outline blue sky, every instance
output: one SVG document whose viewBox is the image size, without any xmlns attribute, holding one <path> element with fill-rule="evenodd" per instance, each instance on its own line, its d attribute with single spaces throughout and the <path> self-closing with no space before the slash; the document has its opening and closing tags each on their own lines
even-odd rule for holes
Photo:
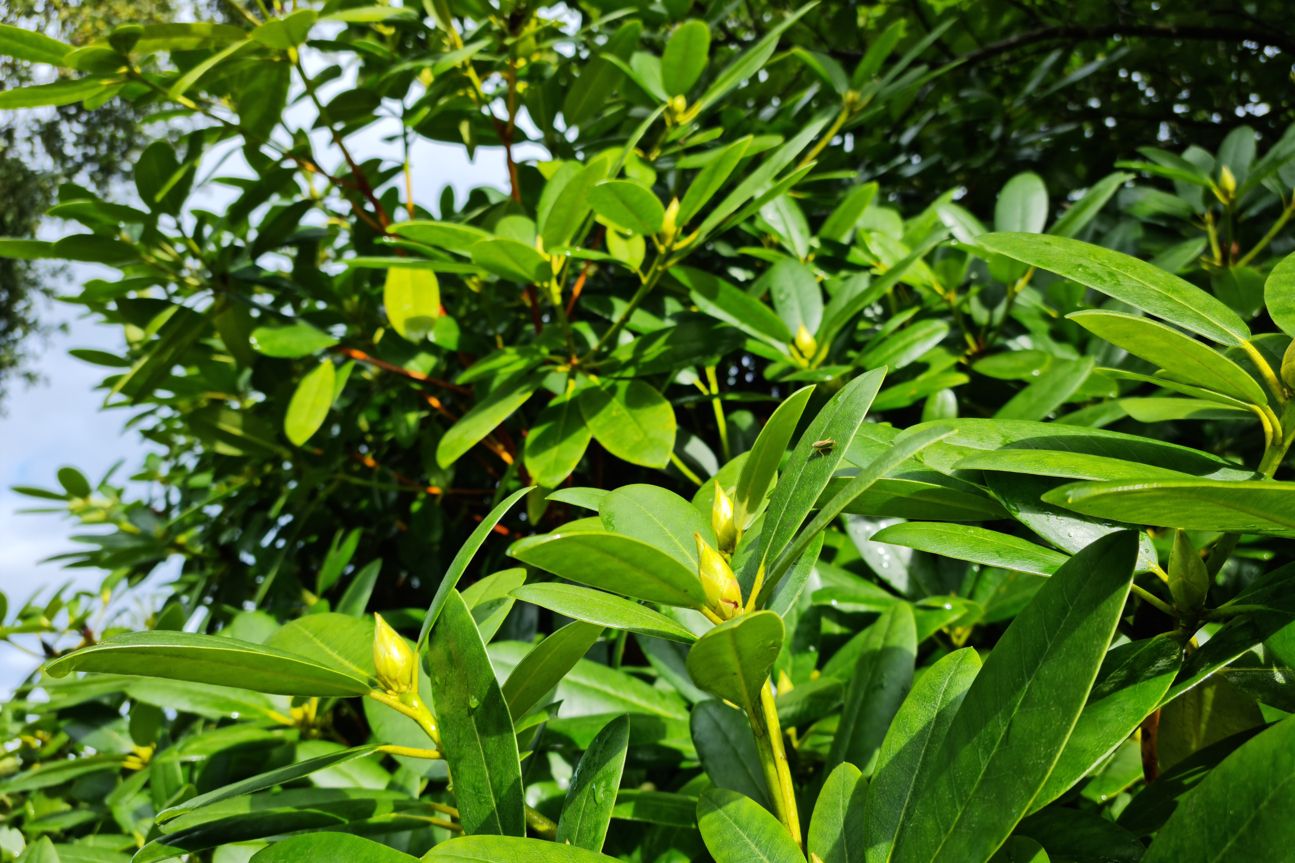
<svg viewBox="0 0 1295 863">
<path fill-rule="evenodd" d="M 94 389 L 107 371 L 67 355 L 72 348 L 94 348 L 116 353 L 122 348 L 120 331 L 77 316 L 78 307 L 52 301 L 41 308 L 44 321 L 67 324 L 67 330 L 43 342 L 32 341 L 33 365 L 44 379 L 30 388 L 14 385 L 0 417 L 0 551 L 0 585 L 12 609 L 38 591 L 45 593 L 70 580 L 83 587 L 96 588 L 104 572 L 65 569 L 44 559 L 74 547 L 68 538 L 76 526 L 57 514 L 18 514 L 42 503 L 10 491 L 15 484 L 57 488 L 55 474 L 62 465 L 76 466 L 95 484 L 117 460 L 126 460 L 119 481 L 138 465 L 146 451 L 140 438 L 122 428 L 129 415 L 122 411 L 101 411 L 102 393 Z M 453 186 L 461 202 L 469 189 L 487 184 L 499 186 L 507 181 L 502 148 L 481 147 L 470 161 L 463 148 L 420 140 L 411 154 L 417 201 L 436 202 L 444 185 Z M 31 671 L 38 660 L 6 644 L 0 643 L 0 693 L 10 689 Z M 398 143 L 389 137 L 399 128 L 392 122 L 387 129 L 380 124 L 347 142 L 363 156 L 399 155 Z M 101 274 L 79 266 L 71 272 L 72 285 L 59 285 L 60 292 L 70 292 L 75 283 Z M 541 147 L 517 147 L 518 160 L 547 158 Z M 236 173 L 239 167 L 226 162 L 221 174 Z M 42 234 L 60 235 L 48 227 Z M 329 148 L 323 139 L 319 151 Z"/>
</svg>

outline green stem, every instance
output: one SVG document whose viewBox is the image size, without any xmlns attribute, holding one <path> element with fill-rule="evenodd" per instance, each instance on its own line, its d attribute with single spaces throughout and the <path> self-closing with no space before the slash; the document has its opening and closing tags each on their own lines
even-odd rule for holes
<svg viewBox="0 0 1295 863">
<path fill-rule="evenodd" d="M 656 285 L 666 268 L 663 263 L 669 252 L 668 248 L 662 250 L 655 258 L 648 272 L 644 277 L 641 284 L 620 314 L 603 334 L 594 346 L 580 361 L 581 366 L 597 355 L 614 340 L 633 313 Z"/>
<path fill-rule="evenodd" d="M 705 373 L 710 390 L 711 402 L 716 420 L 723 458 L 726 463 L 731 459 L 730 445 L 726 420 L 721 399 L 719 397 L 719 387 L 715 365 L 705 366 Z"/>
<path fill-rule="evenodd" d="M 1265 248 L 1275 239 L 1295 213 L 1295 196 L 1292 196 L 1291 202 L 1286 206 L 1265 235 L 1243 256 L 1235 263 L 1235 267 L 1245 267 Z"/>
<path fill-rule="evenodd" d="M 1177 619 L 1178 616 L 1172 607 L 1145 589 L 1135 583 L 1131 585 L 1132 592 L 1144 601 L 1151 605 L 1172 618 Z"/>
<path fill-rule="evenodd" d="M 703 480 L 682 461 L 675 452 L 671 452 L 670 457 L 670 462 L 689 480 L 699 487 L 704 484 Z"/>
<path fill-rule="evenodd" d="M 798 162 L 797 169 L 802 168 L 815 160 L 831 142 L 834 137 L 838 134 L 853 114 L 853 110 L 849 104 L 843 104 L 841 109 L 832 123 L 812 149 Z"/>
<path fill-rule="evenodd" d="M 769 792 L 773 800 L 776 815 L 786 828 L 798 847 L 803 847 L 802 834 L 793 786 L 770 681 L 762 685 L 758 709 L 749 710 L 749 717 Z"/>
</svg>

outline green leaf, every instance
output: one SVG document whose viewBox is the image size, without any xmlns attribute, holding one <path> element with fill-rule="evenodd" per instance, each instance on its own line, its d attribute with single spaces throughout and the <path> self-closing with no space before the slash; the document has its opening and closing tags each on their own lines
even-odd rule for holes
<svg viewBox="0 0 1295 863">
<path fill-rule="evenodd" d="M 593 189 L 607 174 L 607 163 L 603 160 L 596 160 L 567 174 L 560 171 L 549 183 L 550 187 L 556 184 L 556 194 L 546 187 L 537 215 L 539 230 L 545 249 L 550 250 L 566 246 L 582 238 L 577 234 L 590 210 Z"/>
<path fill-rule="evenodd" d="M 1057 274 L 1133 306 L 1197 334 L 1226 345 L 1239 345 L 1249 339 L 1250 332 L 1240 317 L 1220 300 L 1180 278 L 1131 256 L 1068 238 L 1020 233 L 993 233 L 978 238 L 977 243 L 981 248 Z"/>
<path fill-rule="evenodd" d="M 824 863 L 863 863 L 865 851 L 864 818 L 868 786 L 858 768 L 847 762 L 838 765 L 827 777 L 815 803 L 807 837 L 807 850 Z"/>
<path fill-rule="evenodd" d="M 908 522 L 885 527 L 871 536 L 871 541 L 892 544 L 932 553 L 959 560 L 1041 575 L 1050 575 L 1068 559 L 1066 555 L 1005 533 L 969 525 L 929 522 Z"/>
<path fill-rule="evenodd" d="M 531 491 L 530 486 L 516 491 L 493 507 L 489 513 L 474 529 L 472 533 L 459 549 L 448 568 L 441 578 L 436 592 L 427 610 L 417 643 L 421 647 L 449 598 L 451 592 L 457 585 L 476 553 L 498 524 L 519 500 Z"/>
<path fill-rule="evenodd" d="M 894 859 L 901 863 L 936 860 L 950 848 L 971 859 L 986 859 L 1004 842 L 1038 796 L 1070 736 L 1125 605 L 1137 552 L 1137 535 L 1126 532 L 1099 539 L 1072 558 L 1047 580 L 997 643 L 963 701 L 939 749 L 918 778 L 915 800 L 897 834 Z"/>
<path fill-rule="evenodd" d="M 543 488 L 556 488 L 578 467 L 592 437 L 581 411 L 577 394 L 567 394 L 552 400 L 538 416 L 526 439 L 524 447 L 524 462 L 535 484 Z"/>
<path fill-rule="evenodd" d="M 338 344 L 338 339 L 303 322 L 298 322 L 287 326 L 277 327 L 259 327 L 251 332 L 252 348 L 262 355 L 279 358 L 298 358 L 314 354 Z"/>
<path fill-rule="evenodd" d="M 606 180 L 593 187 L 588 194 L 588 199 L 595 213 L 616 227 L 639 235 L 652 236 L 660 231 L 664 215 L 664 207 L 650 190 L 639 183 L 622 180 Z"/>
<path fill-rule="evenodd" d="M 1115 479 L 1169 479 L 1184 478 L 1188 474 L 1134 460 L 1069 451 L 1031 448 L 990 450 L 975 453 L 958 461 L 954 467 L 958 470 L 979 470 L 1076 479 L 1104 480 Z"/>
<path fill-rule="evenodd" d="M 1031 807 L 1036 811 L 1059 797 L 1093 770 L 1136 730 L 1145 718 L 1154 712 L 1169 689 L 1182 664 L 1182 649 L 1171 635 L 1162 636 L 1117 646 L 1107 653 L 1097 680 L 1071 735 L 1046 784 Z"/>
<path fill-rule="evenodd" d="M 773 307 L 793 335 L 802 325 L 813 335 L 818 329 L 823 317 L 823 307 L 822 292 L 811 270 L 797 260 L 787 258 L 779 261 L 760 280 L 769 286 Z"/>
<path fill-rule="evenodd" d="M 928 764 L 934 757 L 967 692 L 981 667 L 981 661 L 975 649 L 963 648 L 938 659 L 919 677 L 897 712 L 884 737 L 877 761 L 877 770 L 868 787 L 865 814 L 866 853 L 863 859 L 870 863 L 882 863 L 889 860 L 896 835 L 913 802 L 917 779 L 929 771 Z"/>
<path fill-rule="evenodd" d="M 412 863 L 419 859 L 372 840 L 346 833 L 336 832 L 319 832 L 311 834 L 291 837 L 274 843 L 253 855 L 250 863 L 293 863 L 305 860 L 344 860 L 348 863 Z"/>
<path fill-rule="evenodd" d="M 564 626 L 546 637 L 526 654 L 514 668 L 503 684 L 502 689 L 512 715 L 516 717 L 523 716 L 540 703 L 541 699 L 560 682 L 600 637 L 603 627 L 578 621 Z"/>
<path fill-rule="evenodd" d="M 474 244 L 468 250 L 474 264 L 506 280 L 526 284 L 547 282 L 551 274 L 549 262 L 537 249 L 516 240 L 500 237 L 494 237 Z"/>
<path fill-rule="evenodd" d="M 995 230 L 1002 232 L 1018 232 L 1034 234 L 1042 232 L 1047 221 L 1048 209 L 1048 195 L 1043 180 L 1034 172 L 1023 172 L 1012 177 L 1003 187 L 998 197 L 995 208 Z"/>
<path fill-rule="evenodd" d="M 599 732 L 576 766 L 558 823 L 554 842 L 598 851 L 602 849 L 616 802 L 629 742 L 630 723 L 627 717 L 621 716 L 614 719 Z"/>
<path fill-rule="evenodd" d="M 63 863 L 63 857 L 48 837 L 44 836 L 34 840 L 18 859 L 22 863 Z"/>
<path fill-rule="evenodd" d="M 758 713 L 761 689 L 768 685 L 769 674 L 782 646 L 784 631 L 782 619 L 771 611 L 758 611 L 736 617 L 713 628 L 694 643 L 687 656 L 687 669 L 694 683 L 703 690 L 738 705 L 750 716 Z"/>
<path fill-rule="evenodd" d="M 1229 531 L 1255 533 L 1280 533 L 1295 530 L 1295 484 L 1263 480 L 1249 481 L 1193 480 L 1176 481 L 1129 481 L 1083 482 L 1064 485 L 1043 495 L 1043 500 L 1089 516 L 1134 524 L 1207 531 Z"/>
<path fill-rule="evenodd" d="M 995 418 L 1026 420 L 1042 420 L 1072 397 L 1082 386 L 1094 368 L 1094 358 L 1084 357 L 1079 359 L 1067 361 L 1054 361 L 1047 374 L 1016 394 L 995 413 Z"/>
<path fill-rule="evenodd" d="M 614 859 L 593 851 L 543 840 L 508 837 L 480 836 L 465 836 L 438 844 L 420 859 L 425 863 L 523 863 L 615 863 Z"/>
<path fill-rule="evenodd" d="M 770 28 L 760 40 L 740 55 L 721 72 L 715 78 L 702 96 L 697 100 L 697 105 L 702 111 L 715 104 L 732 89 L 744 81 L 755 76 L 773 56 L 782 33 L 814 7 L 817 3 L 808 3 Z"/>
<path fill-rule="evenodd" d="M 681 228 L 687 225 L 718 192 L 747 153 L 753 138 L 749 135 L 733 142 L 724 148 L 700 170 L 689 185 L 680 203 L 678 214 L 678 223 Z"/>
<path fill-rule="evenodd" d="M 702 792 L 698 804 L 698 825 L 705 845 L 717 863 L 804 863 L 805 859 L 783 825 L 768 812 L 750 799 L 733 791 L 712 788 Z"/>
<path fill-rule="evenodd" d="M 1091 222 L 1110 199 L 1133 175 L 1122 172 L 1116 172 L 1105 177 L 1092 186 L 1082 197 L 1068 208 L 1056 221 L 1048 232 L 1053 235 L 1068 238 L 1074 238 Z"/>
<path fill-rule="evenodd" d="M 527 402 L 543 381 L 543 374 L 523 370 L 499 382 L 450 428 L 442 436 L 436 448 L 436 461 L 442 467 L 449 467 L 516 412 Z"/>
<path fill-rule="evenodd" d="M 509 551 L 510 555 L 521 561 L 575 582 L 639 599 L 680 607 L 699 608 L 704 604 L 704 595 L 698 575 L 661 550 L 638 539 L 608 532 L 582 531 L 531 536 L 516 542 Z"/>
<path fill-rule="evenodd" d="M 1264 284 L 1264 302 L 1273 321 L 1287 335 L 1295 336 L 1295 253 L 1285 257 L 1271 272 Z"/>
<path fill-rule="evenodd" d="M 274 694 L 310 696 L 352 696 L 366 694 L 371 689 L 367 680 L 295 654 L 230 638 L 171 631 L 148 631 L 115 636 L 52 661 L 45 666 L 45 672 L 56 679 L 73 671 L 100 672 L 157 677 L 236 687 Z"/>
<path fill-rule="evenodd" d="M 314 369 L 306 374 L 298 384 L 289 403 L 284 422 L 284 433 L 294 445 L 300 447 L 314 435 L 324 423 L 335 396 L 336 370 L 331 360 L 325 359 Z"/>
<path fill-rule="evenodd" d="M 709 28 L 704 20 L 690 19 L 677 26 L 670 35 L 663 53 L 661 66 L 662 82 L 668 94 L 672 96 L 686 94 L 700 77 L 707 64 L 711 38 Z"/>
<path fill-rule="evenodd" d="M 1287 718 L 1260 733 L 1215 767 L 1198 786 L 1186 794 L 1158 834 L 1143 859 L 1147 863 L 1193 863 L 1197 861 L 1244 860 L 1285 860 L 1295 839 L 1295 823 L 1289 815 L 1295 806 L 1295 720 Z"/>
<path fill-rule="evenodd" d="M 912 683 L 917 643 L 916 623 L 911 605 L 900 602 L 884 613 L 866 630 L 861 653 L 847 686 L 841 716 L 828 757 L 828 764 L 853 763 L 867 776 L 873 775 L 882 741 Z"/>
<path fill-rule="evenodd" d="M 599 502 L 599 515 L 606 530 L 641 540 L 669 554 L 690 571 L 699 572 L 699 562 L 694 535 L 698 533 L 712 546 L 716 545 L 712 524 L 693 504 L 671 491 L 649 484 L 632 484 L 612 490 Z"/>
<path fill-rule="evenodd" d="M 283 17 L 266 20 L 254 29 L 249 35 L 250 39 L 273 49 L 284 51 L 298 46 L 305 42 L 319 15 L 314 9 L 300 9 Z"/>
<path fill-rule="evenodd" d="M 765 809 L 772 809 L 767 782 L 763 771 L 761 759 L 749 720 L 742 712 L 717 699 L 708 699 L 693 706 L 689 723 L 691 738 L 707 777 L 718 787 L 738 792 L 756 801 Z"/>
<path fill-rule="evenodd" d="M 73 104 L 97 96 L 117 82 L 105 81 L 92 77 L 59 80 L 51 83 L 20 87 L 14 87 L 0 92 L 0 110 L 61 106 Z"/>
<path fill-rule="evenodd" d="M 695 638 L 690 631 L 672 619 L 651 608 L 610 593 L 561 583 L 547 583 L 521 586 L 511 593 L 518 599 L 572 618 L 605 627 L 630 631 L 643 635 L 687 643 L 693 642 Z"/>
<path fill-rule="evenodd" d="M 1262 387 L 1239 365 L 1225 356 L 1163 324 L 1127 314 L 1093 310 L 1072 313 L 1068 317 L 1099 337 L 1164 369 L 1170 377 L 1233 396 L 1245 402 L 1261 405 L 1268 403 Z"/>
<path fill-rule="evenodd" d="M 783 320 L 766 305 L 746 292 L 727 282 L 710 274 L 686 268 L 676 267 L 670 273 L 689 289 L 690 297 L 700 310 L 711 317 L 735 327 L 753 338 L 758 339 L 785 353 L 793 335 Z"/>
<path fill-rule="evenodd" d="M 7 24 L 0 24 L 0 55 L 28 62 L 45 63 L 61 66 L 66 55 L 73 50 L 72 46 L 39 32 L 24 29 Z"/>
<path fill-rule="evenodd" d="M 437 625 L 432 628 L 426 663 L 433 690 L 446 761 L 454 780 L 453 789 L 465 834 L 525 835 L 523 788 L 516 734 L 510 714 L 472 615 L 459 593 L 453 590 L 449 596 Z"/>
<path fill-rule="evenodd" d="M 387 270 L 383 294 L 383 304 L 389 321 L 398 334 L 408 341 L 417 343 L 425 339 L 432 329 L 441 307 L 439 284 L 435 272 L 424 269 L 394 267 Z"/>
<path fill-rule="evenodd" d="M 736 486 L 734 498 L 734 519 L 739 528 L 745 529 L 750 517 L 759 512 L 776 475 L 778 467 L 798 424 L 805 407 L 814 390 L 811 384 L 791 394 L 775 409 L 757 437 L 743 464 Z"/>
<path fill-rule="evenodd" d="M 155 816 L 155 821 L 160 824 L 182 815 L 225 800 L 286 784 L 321 770 L 340 765 L 372 754 L 378 750 L 378 744 L 369 744 L 326 754 L 262 773 L 187 799 L 160 812 Z"/>
<path fill-rule="evenodd" d="M 668 463 L 674 444 L 677 428 L 674 410 L 668 401 L 652 386 L 640 380 L 624 380 L 585 389 L 578 399 L 587 425 L 596 440 L 611 454 L 625 461 L 646 467 L 662 468 Z"/>
</svg>

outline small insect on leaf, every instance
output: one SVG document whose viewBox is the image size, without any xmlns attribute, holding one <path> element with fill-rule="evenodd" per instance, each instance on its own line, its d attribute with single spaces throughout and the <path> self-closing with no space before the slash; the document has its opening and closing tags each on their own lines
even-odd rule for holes
<svg viewBox="0 0 1295 863">
<path fill-rule="evenodd" d="M 811 444 L 813 451 L 813 456 L 822 456 L 831 453 L 836 444 L 835 439 L 829 438 L 817 440 Z"/>
</svg>

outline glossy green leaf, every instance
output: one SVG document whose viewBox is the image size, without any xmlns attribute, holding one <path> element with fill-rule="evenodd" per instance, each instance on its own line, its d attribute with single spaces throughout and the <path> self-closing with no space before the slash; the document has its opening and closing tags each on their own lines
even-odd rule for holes
<svg viewBox="0 0 1295 863">
<path fill-rule="evenodd" d="M 898 545 L 961 560 L 1041 575 L 1050 575 L 1068 559 L 1066 555 L 1005 533 L 969 525 L 929 522 L 908 522 L 885 527 L 871 536 L 871 541 Z"/>
<path fill-rule="evenodd" d="M 452 590 L 456 588 L 461 578 L 477 552 L 499 523 L 518 501 L 532 490 L 528 487 L 517 490 L 493 507 L 489 513 L 474 529 L 472 533 L 459 549 L 445 573 L 441 576 L 437 590 L 428 608 L 417 642 L 420 646 L 425 642 L 428 633 L 437 620 Z"/>
<path fill-rule="evenodd" d="M 315 434 L 324 423 L 335 396 L 336 370 L 331 360 L 325 359 L 314 369 L 307 373 L 298 384 L 289 403 L 284 422 L 285 435 L 296 446 L 302 446 Z"/>
<path fill-rule="evenodd" d="M 1037 449 L 1002 449 L 977 452 L 958 461 L 954 466 L 958 470 L 981 470 L 1075 479 L 1102 480 L 1125 479 L 1176 479 L 1188 476 L 1180 471 L 1163 468 L 1143 462 L 1114 457 L 1061 450 Z"/>
<path fill-rule="evenodd" d="M 578 621 L 566 625 L 547 636 L 526 654 L 510 673 L 501 687 L 512 715 L 516 717 L 523 716 L 539 703 L 544 696 L 557 685 L 595 643 L 603 631 L 603 627 Z"/>
<path fill-rule="evenodd" d="M 726 94 L 743 81 L 753 77 L 769 60 L 775 52 L 782 33 L 814 7 L 815 3 L 807 3 L 765 31 L 761 39 L 735 59 L 717 75 L 705 92 L 698 100 L 698 104 L 703 110 L 716 103 Z"/>
<path fill-rule="evenodd" d="M 662 83 L 670 96 L 686 94 L 700 77 L 707 63 L 710 44 L 710 31 L 705 21 L 691 18 L 674 29 L 666 43 L 661 63 Z"/>
<path fill-rule="evenodd" d="M 1218 299 L 1180 278 L 1132 256 L 1068 238 L 1020 233 L 993 233 L 978 238 L 977 243 L 981 248 L 1057 274 L 1133 306 L 1197 334 L 1226 345 L 1238 345 L 1250 338 L 1249 329 L 1237 314 Z"/>
<path fill-rule="evenodd" d="M 422 342 L 431 331 L 440 312 L 441 305 L 439 283 L 435 272 L 430 270 L 400 267 L 393 267 L 386 272 L 383 295 L 383 305 L 391 325 L 401 337 L 411 342 Z"/>
<path fill-rule="evenodd" d="M 825 863 L 864 863 L 866 846 L 864 817 L 868 785 L 857 767 L 847 762 L 838 765 L 827 777 L 815 804 L 807 836 L 807 850 Z"/>
<path fill-rule="evenodd" d="M 616 802 L 628 749 L 630 724 L 627 717 L 621 716 L 614 719 L 596 736 L 576 766 L 558 823 L 555 842 L 598 851 L 602 849 Z"/>
<path fill-rule="evenodd" d="M 638 539 L 608 532 L 561 532 L 524 538 L 508 551 L 516 559 L 572 581 L 639 599 L 682 607 L 699 608 L 705 600 L 698 574 L 661 550 Z"/>
<path fill-rule="evenodd" d="M 0 55 L 27 62 L 52 64 L 57 66 L 62 65 L 65 57 L 74 48 L 67 44 L 42 33 L 6 24 L 0 24 Z"/>
<path fill-rule="evenodd" d="M 1093 220 L 1105 205 L 1128 180 L 1132 179 L 1132 175 L 1124 172 L 1116 172 L 1105 177 L 1096 183 L 1077 201 L 1068 207 L 1057 219 L 1047 233 L 1062 237 L 1074 238 Z"/>
<path fill-rule="evenodd" d="M 1155 710 L 1172 683 L 1182 663 L 1182 649 L 1174 638 L 1166 635 L 1118 646 L 1108 652 L 1097 680 L 1071 735 L 1045 786 L 1033 803 L 1033 809 L 1037 810 L 1060 796 L 1097 766 L 1137 729 L 1144 719 Z"/>
<path fill-rule="evenodd" d="M 798 390 L 785 399 L 771 415 L 755 441 L 741 469 L 734 494 L 734 518 L 736 523 L 744 529 L 750 517 L 759 511 L 777 473 L 778 467 L 814 389 L 812 385 Z"/>
<path fill-rule="evenodd" d="M 578 620 L 604 627 L 630 631 L 643 635 L 691 644 L 696 639 L 690 631 L 672 619 L 651 608 L 610 593 L 561 583 L 528 584 L 513 591 L 512 595 L 518 599 Z"/>
<path fill-rule="evenodd" d="M 1002 844 L 1042 790 L 1075 725 L 1123 609 L 1130 586 L 1137 549 L 1136 535 L 1121 533 L 1098 540 L 1073 557 L 1046 582 L 997 643 L 960 706 L 938 751 L 918 778 L 914 802 L 898 831 L 893 859 L 901 862 L 937 860 L 947 849 L 958 848 L 958 854 L 985 860 Z"/>
<path fill-rule="evenodd" d="M 1295 336 L 1295 254 L 1291 254 L 1282 259 L 1269 275 L 1264 285 L 1264 302 L 1273 321 L 1287 335 Z"/>
<path fill-rule="evenodd" d="M 660 469 L 667 464 L 673 448 L 677 427 L 673 408 L 660 392 L 644 381 L 630 380 L 592 387 L 583 391 L 579 399 L 581 411 L 594 438 L 611 454 L 630 463 Z"/>
<path fill-rule="evenodd" d="M 599 513 L 604 527 L 609 531 L 641 540 L 670 555 L 690 571 L 698 572 L 699 564 L 694 536 L 698 532 L 712 546 L 716 545 L 712 524 L 689 501 L 666 489 L 646 484 L 632 484 L 612 490 L 600 500 Z"/>
<path fill-rule="evenodd" d="M 1003 187 L 996 202 L 994 223 L 996 231 L 1006 232 L 1041 233 L 1046 224 L 1048 213 L 1048 199 L 1047 190 L 1041 178 L 1033 172 L 1023 172 L 1012 177 Z"/>
<path fill-rule="evenodd" d="M 1120 481 L 1075 483 L 1064 485 L 1044 495 L 1043 500 L 1086 515 L 1128 523 L 1180 528 L 1186 530 L 1231 531 L 1261 533 L 1295 531 L 1295 484 L 1270 481 L 1255 481 L 1165 480 L 1142 482 Z"/>
<path fill-rule="evenodd" d="M 499 382 L 449 429 L 442 436 L 436 448 L 436 460 L 443 467 L 447 467 L 455 462 L 517 411 L 539 387 L 543 376 L 525 370 Z"/>
<path fill-rule="evenodd" d="M 748 798 L 735 792 L 722 789 L 708 789 L 700 796 L 698 804 L 698 825 L 707 848 L 717 863 L 804 863 L 805 859 L 783 825 L 764 809 Z"/>
<path fill-rule="evenodd" d="M 544 488 L 556 488 L 578 467 L 592 437 L 583 417 L 577 396 L 569 394 L 553 399 L 536 419 L 525 441 L 524 460 L 535 484 Z"/>
<path fill-rule="evenodd" d="M 106 84 L 96 77 L 61 79 L 51 83 L 11 88 L 0 92 L 0 110 L 7 110 L 63 106 L 73 104 L 97 96 L 106 89 Z"/>
<path fill-rule="evenodd" d="M 516 736 L 508 708 L 473 618 L 461 596 L 456 590 L 450 594 L 428 642 L 426 665 L 432 684 L 445 757 L 454 780 L 454 794 L 465 834 L 525 835 L 525 825 L 522 780 Z"/>
<path fill-rule="evenodd" d="M 614 859 L 596 852 L 570 845 L 564 845 L 544 840 L 509 837 L 481 836 L 464 836 L 437 845 L 420 859 L 425 863 L 537 863 L 614 863 Z"/>
<path fill-rule="evenodd" d="M 822 320 L 824 307 L 821 289 L 811 270 L 797 260 L 788 258 L 778 261 L 760 280 L 767 284 L 773 307 L 793 335 L 803 325 L 811 335 L 817 331 Z"/>
<path fill-rule="evenodd" d="M 257 352 L 267 356 L 285 358 L 297 358 L 314 354 L 333 346 L 339 342 L 336 338 L 303 322 L 298 322 L 290 325 L 279 327 L 257 327 L 251 334 L 252 346 Z"/>
<path fill-rule="evenodd" d="M 897 603 L 866 630 L 860 655 L 847 685 L 841 716 L 828 757 L 828 764 L 853 763 L 867 776 L 873 775 L 882 741 L 912 683 L 917 643 L 916 625 L 911 606 L 906 603 Z"/>
<path fill-rule="evenodd" d="M 996 418 L 1020 420 L 1042 420 L 1070 399 L 1083 385 L 1093 370 L 1095 364 L 1091 356 L 1071 361 L 1055 361 L 1044 377 L 1031 383 L 1005 403 L 995 414 Z"/>
<path fill-rule="evenodd" d="M 690 735 L 708 779 L 718 787 L 737 792 L 753 800 L 766 809 L 772 810 L 767 781 L 761 765 L 761 759 L 749 720 L 741 711 L 719 700 L 711 699 L 693 705 L 690 718 Z"/>
<path fill-rule="evenodd" d="M 319 832 L 313 834 L 293 837 L 276 842 L 252 856 L 251 863 L 292 863 L 304 860 L 344 860 L 348 863 L 411 863 L 419 859 L 372 840 L 346 833 L 336 832 Z"/>
<path fill-rule="evenodd" d="M 694 683 L 703 690 L 738 705 L 750 715 L 755 715 L 759 708 L 761 688 L 767 686 L 770 672 L 782 646 L 784 631 L 782 619 L 772 611 L 758 611 L 728 620 L 710 630 L 693 644 L 687 657 L 687 669 Z"/>
<path fill-rule="evenodd" d="M 664 208 L 651 190 L 638 183 L 622 180 L 606 180 L 593 187 L 587 195 L 595 213 L 616 227 L 639 235 L 652 236 L 660 230 L 664 216 Z"/>
<path fill-rule="evenodd" d="M 1286 718 L 1250 740 L 1211 771 L 1199 785 L 1185 795 L 1166 824 L 1161 828 L 1143 860 L 1147 863 L 1190 863 L 1201 861 L 1285 859 L 1295 839 L 1295 822 L 1289 816 L 1295 804 L 1295 721 Z"/>
<path fill-rule="evenodd" d="M 1246 402 L 1261 405 L 1268 403 L 1262 387 L 1240 366 L 1221 354 L 1172 328 L 1154 321 L 1127 314 L 1092 310 L 1072 313 L 1069 317 L 1099 337 L 1164 369 L 1173 378 L 1227 394 Z"/>
<path fill-rule="evenodd" d="M 904 700 L 885 734 L 877 760 L 877 770 L 868 786 L 865 813 L 866 852 L 863 858 L 868 863 L 889 860 L 896 835 L 913 802 L 918 777 L 925 775 L 967 691 L 981 668 L 981 660 L 974 649 L 964 647 L 937 660 L 919 677 Z"/>
<path fill-rule="evenodd" d="M 681 227 L 686 226 L 718 192 L 745 156 L 751 144 L 751 135 L 732 142 L 722 149 L 717 156 L 703 167 L 689 185 L 681 201 L 678 214 L 678 222 Z"/>
<path fill-rule="evenodd" d="M 547 186 L 541 199 L 537 213 L 538 227 L 545 249 L 554 249 L 578 242 L 582 238 L 577 235 L 591 208 L 593 190 L 607 174 L 607 163 L 602 160 L 594 160 L 587 165 L 580 167 L 568 174 L 561 172 L 549 181 L 549 185 L 556 185 L 556 193 L 551 193 Z"/>
<path fill-rule="evenodd" d="M 44 668 L 51 677 L 62 677 L 73 671 L 98 672 L 158 677 L 236 687 L 274 694 L 310 696 L 352 696 L 366 694 L 371 689 L 367 680 L 295 654 L 230 638 L 171 631 L 148 631 L 115 636 L 52 661 Z"/>
<path fill-rule="evenodd" d="M 689 289 L 691 299 L 703 313 L 728 324 L 780 351 L 785 351 L 792 338 L 792 332 L 784 321 L 764 303 L 730 283 L 709 274 L 683 268 L 676 268 L 671 272 Z"/>
<path fill-rule="evenodd" d="M 495 237 L 474 244 L 468 249 L 473 263 L 485 270 L 507 280 L 523 284 L 546 282 L 551 272 L 547 259 L 534 247 L 513 239 L 501 237 Z"/>
</svg>

